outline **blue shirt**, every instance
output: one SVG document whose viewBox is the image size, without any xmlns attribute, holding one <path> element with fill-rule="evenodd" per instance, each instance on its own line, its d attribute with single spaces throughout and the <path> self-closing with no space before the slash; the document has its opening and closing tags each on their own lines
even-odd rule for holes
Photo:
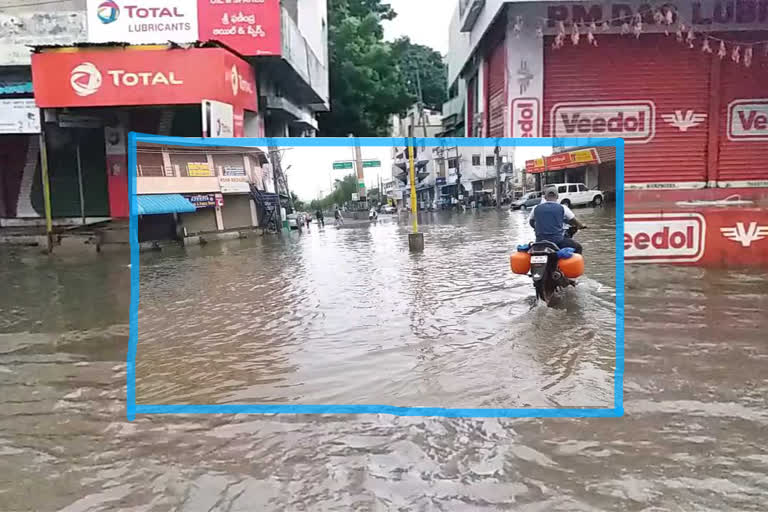
<svg viewBox="0 0 768 512">
<path fill-rule="evenodd" d="M 530 217 L 534 222 L 537 241 L 547 240 L 557 244 L 564 239 L 564 233 L 566 229 L 566 222 L 576 217 L 569 208 L 554 201 L 546 201 L 535 206 L 531 212 Z"/>
</svg>

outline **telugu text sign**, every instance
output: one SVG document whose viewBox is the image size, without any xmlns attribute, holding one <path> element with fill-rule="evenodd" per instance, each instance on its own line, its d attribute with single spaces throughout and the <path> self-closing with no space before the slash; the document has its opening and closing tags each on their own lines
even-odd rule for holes
<svg viewBox="0 0 768 512">
<path fill-rule="evenodd" d="M 238 2 L 233 2 L 218 0 L 197 0 L 197 5 L 199 24 L 199 39 L 203 41 L 214 40 L 221 42 L 243 55 L 249 56 L 270 55 L 281 55 L 281 9 L 279 0 L 242 0 Z"/>
</svg>

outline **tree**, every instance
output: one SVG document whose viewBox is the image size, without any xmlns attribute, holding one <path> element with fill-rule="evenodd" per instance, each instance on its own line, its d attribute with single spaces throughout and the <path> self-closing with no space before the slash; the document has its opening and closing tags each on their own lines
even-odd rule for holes
<svg viewBox="0 0 768 512">
<path fill-rule="evenodd" d="M 425 107 L 434 110 L 442 111 L 442 105 L 447 99 L 447 67 L 440 53 L 432 48 L 423 45 L 412 43 L 408 37 L 402 37 L 392 43 L 392 49 L 395 57 L 398 61 L 409 93 L 418 101 L 420 93 L 421 99 Z M 419 94 L 419 85 L 421 90 Z"/>
<path fill-rule="evenodd" d="M 330 112 L 322 114 L 319 119 L 321 136 L 346 136 L 351 133 L 357 136 L 388 136 L 391 115 L 404 113 L 413 102 L 414 96 L 409 94 L 397 57 L 394 53 L 391 45 L 383 40 L 382 20 L 392 20 L 397 15 L 388 4 L 383 4 L 381 0 L 329 0 L 329 34 L 328 39 L 330 67 Z"/>
</svg>

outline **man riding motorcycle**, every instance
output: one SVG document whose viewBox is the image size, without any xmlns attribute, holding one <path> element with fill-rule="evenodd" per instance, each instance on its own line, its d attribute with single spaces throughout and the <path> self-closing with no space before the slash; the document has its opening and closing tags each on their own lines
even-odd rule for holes
<svg viewBox="0 0 768 512">
<path fill-rule="evenodd" d="M 535 230 L 537 242 L 546 240 L 556 244 L 560 248 L 572 247 L 577 254 L 582 254 L 582 245 L 571 238 L 566 237 L 565 233 L 570 225 L 583 230 L 588 226 L 581 223 L 569 208 L 559 203 L 557 189 L 551 188 L 544 192 L 544 201 L 534 207 L 530 214 L 529 221 L 530 225 Z"/>
</svg>

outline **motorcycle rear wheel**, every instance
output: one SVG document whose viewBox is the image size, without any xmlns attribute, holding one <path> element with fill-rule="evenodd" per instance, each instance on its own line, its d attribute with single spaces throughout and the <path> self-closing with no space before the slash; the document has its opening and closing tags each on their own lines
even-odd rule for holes
<svg viewBox="0 0 768 512">
<path fill-rule="evenodd" d="M 538 281 L 534 283 L 537 299 L 543 301 L 549 306 L 555 294 L 556 290 L 556 286 L 554 283 L 541 281 Z"/>
</svg>

